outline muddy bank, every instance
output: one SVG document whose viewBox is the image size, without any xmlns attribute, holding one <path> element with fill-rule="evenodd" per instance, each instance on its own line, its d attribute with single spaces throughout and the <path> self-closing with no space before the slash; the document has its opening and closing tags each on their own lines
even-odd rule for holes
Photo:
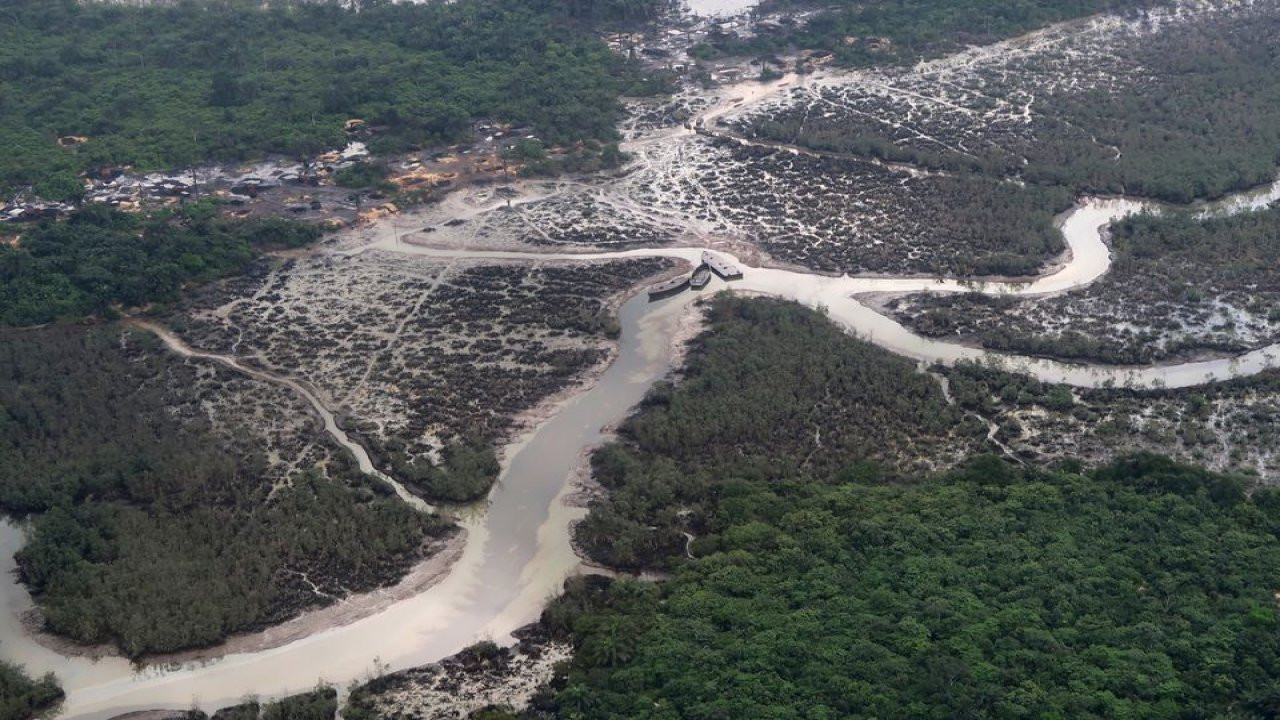
<svg viewBox="0 0 1280 720">
<path fill-rule="evenodd" d="M 505 452 L 517 447 L 521 438 L 552 417 L 569 401 L 592 387 L 618 358 L 620 346 L 616 340 L 608 344 L 606 354 L 596 365 L 580 374 L 579 379 L 512 418 L 511 428 L 499 443 Z M 604 305 L 607 312 L 616 319 L 623 305 L 640 295 L 649 286 L 688 273 L 691 269 L 691 263 L 683 260 L 675 260 L 670 268 L 641 280 L 634 286 L 609 298 Z M 673 359 L 673 365 L 678 365 L 679 361 Z"/>
<path fill-rule="evenodd" d="M 216 660 L 228 655 L 259 652 L 280 647 L 322 631 L 345 626 L 377 613 L 394 604 L 425 591 L 441 580 L 460 557 L 466 542 L 466 532 L 458 528 L 449 537 L 429 543 L 424 550 L 424 557 L 395 584 L 372 591 L 338 598 L 333 604 L 306 612 L 266 629 L 233 635 L 217 645 L 174 653 L 147 656 L 138 661 L 140 666 L 175 666 L 189 663 Z M 42 615 L 36 607 L 21 614 L 22 622 L 28 636 L 41 646 L 62 656 L 98 660 L 109 658 L 125 659 L 113 645 L 81 645 L 67 638 L 46 632 Z"/>
<path fill-rule="evenodd" d="M 380 676 L 354 690 L 345 709 L 349 716 L 365 718 L 393 718 L 412 717 L 421 720 L 456 720 L 482 708 L 496 706 L 519 712 L 525 709 L 538 691 L 552 681 L 557 665 L 572 657 L 572 649 L 566 642 L 554 639 L 537 623 L 512 632 L 517 639 L 516 645 L 505 647 L 483 641 L 437 663 Z"/>
<path fill-rule="evenodd" d="M 37 645 L 18 630 L 0 646 L 3 657 L 21 660 L 31 672 L 56 671 L 69 696 L 64 709 L 67 717 L 101 719 L 133 711 L 197 706 L 206 711 L 228 706 L 251 694 L 270 699 L 315 686 L 317 678 L 343 686 L 381 668 L 392 671 L 421 666 L 454 653 L 481 638 L 506 639 L 513 630 L 537 618 L 544 603 L 579 566 L 568 539 L 568 528 L 583 512 L 562 502 L 578 451 L 602 441 L 602 429 L 626 415 L 654 381 L 668 374 L 670 342 L 680 316 L 696 296 L 688 294 L 654 303 L 637 296 L 624 303 L 619 312 L 621 328 L 618 356 L 589 390 L 564 402 L 554 416 L 537 427 L 505 454 L 504 470 L 483 511 L 461 521 L 467 532 L 452 568 L 428 588 L 343 626 L 326 628 L 270 649 L 230 653 L 217 659 L 148 667 L 138 672 L 121 658 L 108 657 L 98 661 L 60 655 Z M 14 585 L 0 600 L 29 603 L 26 593 Z"/>
</svg>

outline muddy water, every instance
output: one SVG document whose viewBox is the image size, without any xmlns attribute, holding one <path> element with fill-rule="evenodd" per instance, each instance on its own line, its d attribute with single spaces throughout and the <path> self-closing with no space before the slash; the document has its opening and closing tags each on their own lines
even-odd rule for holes
<svg viewBox="0 0 1280 720">
<path fill-rule="evenodd" d="M 650 305 L 641 295 L 621 308 L 622 339 L 619 356 L 592 388 L 568 401 L 557 414 L 508 451 L 504 471 L 484 513 L 463 523 L 469 534 L 462 557 L 443 581 L 421 594 L 367 618 L 274 649 L 173 668 L 150 668 L 137 676 L 123 659 L 90 660 L 63 657 L 34 643 L 18 626 L 17 615 L 31 607 L 29 596 L 8 576 L 0 584 L 0 657 L 26 664 L 32 672 L 56 671 L 68 694 L 66 717 L 103 718 L 132 710 L 200 706 L 210 711 L 254 693 L 269 697 L 310 689 L 320 679 L 343 686 L 366 675 L 378 664 L 400 669 L 438 660 L 483 637 L 503 639 L 510 631 L 536 618 L 544 602 L 579 564 L 569 544 L 568 524 L 580 512 L 559 502 L 582 451 L 602 440 L 602 428 L 621 418 L 669 368 L 669 344 L 683 310 L 695 295 L 688 294 Z M 10 522 L 0 521 L 0 570 L 13 570 L 13 553 L 21 546 L 22 532 Z"/>
<path fill-rule="evenodd" d="M 1112 257 L 1104 239 L 1104 228 L 1121 218 L 1143 211 L 1160 212 L 1164 207 L 1147 201 L 1096 198 L 1085 200 L 1057 220 L 1068 247 L 1066 263 L 1056 271 L 1028 282 L 976 282 L 947 279 L 903 278 L 829 277 L 787 270 L 749 267 L 725 251 L 744 271 L 744 278 L 732 287 L 772 295 L 822 309 L 847 330 L 893 352 L 928 362 L 951 364 L 964 360 L 990 362 L 1034 376 L 1043 381 L 1088 388 L 1111 386 L 1178 388 L 1252 374 L 1280 365 L 1280 345 L 1264 348 L 1238 357 L 1165 366 L 1121 367 L 1072 363 L 996 353 L 917 336 L 897 322 L 857 302 L 854 296 L 864 293 L 959 292 L 975 291 L 995 295 L 1038 295 L 1067 291 L 1091 283 L 1108 271 Z M 676 257 L 697 263 L 702 248 L 667 248 L 598 253 L 539 253 L 430 248 L 399 242 L 384 234 L 353 253 L 371 250 L 420 254 L 439 258 L 546 259 L 598 260 L 650 256 Z M 1269 186 L 1196 207 L 1203 215 L 1222 215 L 1262 207 L 1280 198 L 1280 180 Z"/>
<path fill-rule="evenodd" d="M 591 389 L 573 398 L 552 418 L 508 452 L 506 467 L 485 512 L 464 524 L 470 533 L 462 556 L 448 577 L 431 589 L 368 618 L 266 651 L 228 656 L 208 664 L 148 669 L 138 675 L 120 658 L 97 662 L 63 657 L 36 644 L 22 633 L 15 616 L 31 606 L 25 592 L 11 580 L 1 583 L 0 658 L 22 662 L 33 672 L 56 671 L 68 691 L 68 717 L 104 718 L 125 711 L 157 707 L 218 707 L 255 693 L 268 698 L 307 689 L 320 679 L 343 686 L 382 665 L 397 669 L 431 662 L 481 638 L 500 638 L 536 615 L 544 601 L 578 565 L 568 542 L 568 525 L 577 513 L 558 502 L 581 451 L 599 440 L 602 427 L 621 417 L 668 368 L 668 340 L 685 305 L 697 296 L 689 293 L 652 305 L 635 298 L 621 309 L 622 338 L 619 358 Z M 1070 260 L 1058 271 L 1028 283 L 970 283 L 922 278 L 835 278 L 777 269 L 749 267 L 739 261 L 745 276 L 732 287 L 790 299 L 824 310 L 846 329 L 894 352 L 922 360 L 949 363 L 964 359 L 997 362 L 1048 381 L 1091 388 L 1106 385 L 1183 387 L 1256 372 L 1280 363 L 1280 348 L 1273 347 L 1233 359 L 1159 367 L 1115 368 L 1006 356 L 922 338 L 856 301 L 853 296 L 863 292 L 969 291 L 1021 295 L 1064 291 L 1090 282 L 1105 273 L 1111 261 L 1101 229 L 1122 216 L 1154 207 L 1134 200 L 1088 200 L 1059 219 L 1070 250 Z M 555 254 L 432 249 L 399 242 L 387 233 L 359 251 L 377 250 L 434 256 L 509 259 L 600 259 L 663 255 L 697 262 L 702 248 L 645 249 L 611 253 Z M 1280 194 L 1279 185 L 1203 209 L 1207 212 L 1229 212 L 1262 204 Z M 22 534 L 11 524 L 0 523 L 0 569 L 10 568 Z M 178 352 L 192 352 L 171 336 L 167 341 Z"/>
</svg>

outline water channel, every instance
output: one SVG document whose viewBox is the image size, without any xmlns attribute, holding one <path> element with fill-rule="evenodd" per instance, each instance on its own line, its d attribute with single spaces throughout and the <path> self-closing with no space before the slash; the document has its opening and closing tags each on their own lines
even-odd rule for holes
<svg viewBox="0 0 1280 720">
<path fill-rule="evenodd" d="M 578 511 L 559 502 L 583 450 L 601 441 L 603 428 L 621 418 L 669 368 L 670 340 L 687 305 L 699 295 L 687 293 L 652 304 L 639 295 L 622 306 L 619 357 L 590 389 L 572 399 L 507 453 L 505 468 L 484 512 L 464 522 L 469 535 L 461 557 L 444 580 L 422 593 L 371 616 L 265 651 L 229 655 L 215 661 L 135 670 L 122 658 L 68 658 L 40 645 L 22 629 L 18 617 L 32 607 L 26 591 L 13 580 L 13 554 L 23 541 L 20 529 L 12 522 L 0 521 L 0 639 L 0 657 L 25 664 L 31 672 L 56 671 L 68 694 L 66 713 L 69 717 L 104 718 L 127 711 L 161 707 L 221 707 L 251 694 L 275 696 L 309 689 L 320 679 L 342 685 L 367 675 L 377 666 L 399 669 L 438 660 L 481 638 L 499 638 L 536 617 L 544 601 L 579 564 L 569 545 L 568 526 Z M 1280 363 L 1280 347 L 1270 347 L 1236 358 L 1137 368 L 1096 366 L 1000 355 L 920 337 L 860 303 L 853 296 L 863 292 L 968 291 L 1030 295 L 1065 291 L 1088 283 L 1105 273 L 1111 261 L 1101 228 L 1127 214 L 1151 208 L 1146 202 L 1118 199 L 1085 201 L 1058 221 L 1069 245 L 1070 261 L 1056 272 L 1027 283 L 976 283 L 942 279 L 830 277 L 780 269 L 750 267 L 733 258 L 745 272 L 732 288 L 783 297 L 824 309 L 835 322 L 889 350 L 926 361 L 948 363 L 963 359 L 994 360 L 1047 381 L 1087 387 L 1110 385 L 1184 387 L 1257 372 Z M 438 249 L 398 242 L 385 235 L 354 252 L 381 250 L 447 258 L 540 259 L 597 259 L 663 255 L 696 263 L 703 248 L 660 248 L 607 253 L 563 254 Z M 1203 208 L 1206 213 L 1235 211 L 1260 206 L 1280 197 L 1280 184 Z M 233 360 L 195 352 L 161 329 L 161 335 L 173 350 L 216 360 L 254 375 Z M 293 380 L 276 378 L 314 401 L 314 395 Z M 725 287 L 717 280 L 704 294 Z M 364 450 L 344 442 L 360 458 Z"/>
<path fill-rule="evenodd" d="M 123 658 L 68 658 L 39 645 L 23 630 L 18 618 L 31 608 L 30 597 L 13 579 L 13 554 L 23 542 L 20 528 L 12 522 L 0 520 L 0 657 L 22 663 L 33 673 L 55 671 L 68 694 L 64 715 L 73 718 L 104 718 L 135 710 L 199 706 L 209 711 L 233 703 L 250 694 L 273 696 L 308 690 L 320 679 L 343 686 L 370 673 L 377 666 L 401 669 L 440 659 L 481 638 L 502 639 L 514 629 L 535 619 L 546 601 L 579 563 L 569 544 L 568 524 L 579 511 L 560 502 L 583 449 L 598 443 L 606 426 L 624 415 L 669 368 L 670 339 L 692 294 L 650 304 L 642 294 L 621 307 L 622 338 L 617 359 L 590 389 L 566 402 L 557 413 L 508 451 L 508 461 L 484 513 L 463 523 L 469 535 L 464 551 L 446 578 L 425 592 L 371 616 L 277 648 L 176 667 L 153 667 L 137 672 Z"/>
<path fill-rule="evenodd" d="M 502 640 L 514 629 L 536 618 L 544 602 L 579 565 L 569 543 L 568 525 L 581 511 L 561 502 L 584 451 L 600 441 L 604 428 L 621 418 L 670 367 L 671 339 L 695 294 L 689 292 L 654 304 L 638 295 L 620 308 L 621 337 L 618 358 L 590 388 L 564 403 L 554 415 L 506 451 L 504 470 L 484 510 L 462 521 L 468 535 L 460 557 L 446 577 L 427 590 L 366 617 L 267 650 L 230 654 L 212 661 L 135 669 L 125 659 L 68 657 L 37 643 L 19 621 L 32 607 L 29 596 L 13 577 L 13 554 L 23 543 L 18 524 L 0 519 L 0 658 L 24 664 L 31 673 L 56 672 L 67 693 L 65 717 L 96 719 L 151 708 L 223 707 L 255 694 L 270 698 L 311 689 L 319 679 L 344 686 L 380 668 L 401 669 L 438 660 L 483 637 Z M 1280 345 L 1232 358 L 1141 368 L 1099 366 L 1003 355 L 920 337 L 856 300 L 859 293 L 977 291 L 995 294 L 1031 295 L 1064 292 L 1091 282 L 1107 272 L 1111 258 L 1101 229 L 1127 214 L 1160 208 L 1143 200 L 1087 199 L 1058 219 L 1069 249 L 1065 264 L 1053 273 L 1028 282 L 973 282 L 928 278 L 830 277 L 776 268 L 751 267 L 726 252 L 745 272 L 733 288 L 787 298 L 825 311 L 836 323 L 888 350 L 923 361 L 949 363 L 967 359 L 997 362 L 1045 381 L 1079 386 L 1184 387 L 1254 373 L 1280 364 Z M 702 247 L 642 249 L 607 253 L 558 254 L 434 248 L 402 242 L 399 231 L 386 222 L 374 229 L 370 243 L 346 253 L 374 251 L 408 253 L 437 257 L 551 260 L 662 256 L 698 262 Z M 285 384 L 308 399 L 325 421 L 326 430 L 354 454 L 363 470 L 375 473 L 363 448 L 348 440 L 305 384 L 245 367 L 232 358 L 196 353 L 161 328 L 154 328 L 174 351 L 215 361 L 269 381 Z M 1280 198 L 1280 182 L 1271 186 L 1199 208 L 1208 215 L 1259 207 Z M 718 279 L 703 294 L 725 287 Z"/>
</svg>

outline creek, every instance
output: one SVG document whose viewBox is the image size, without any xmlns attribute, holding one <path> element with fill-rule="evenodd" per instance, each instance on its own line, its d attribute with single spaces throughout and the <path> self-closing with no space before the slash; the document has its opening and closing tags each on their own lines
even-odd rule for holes
<svg viewBox="0 0 1280 720">
<path fill-rule="evenodd" d="M 420 594 L 368 617 L 272 649 L 225 656 L 216 660 L 136 669 L 124 658 L 67 657 L 38 643 L 22 626 L 19 618 L 33 607 L 29 594 L 15 581 L 13 555 L 22 544 L 22 531 L 17 523 L 0 519 L 0 658 L 24 664 L 31 673 L 55 672 L 67 693 L 63 717 L 96 719 L 144 709 L 200 707 L 211 711 L 250 696 L 274 697 L 310 690 L 319 679 L 343 687 L 380 669 L 398 670 L 439 660 L 482 638 L 505 640 L 511 631 L 536 619 L 544 603 L 580 564 L 569 543 L 569 525 L 582 511 L 561 502 L 584 451 L 603 440 L 606 427 L 624 416 L 670 368 L 671 339 L 693 294 L 688 294 L 652 304 L 639 294 L 620 309 L 622 333 L 618 357 L 590 388 L 565 402 L 552 416 L 507 450 L 504 469 L 483 510 L 461 522 L 468 535 L 461 555 L 444 579 Z"/>
<path fill-rule="evenodd" d="M 13 556 L 24 540 L 19 523 L 0 519 L 0 659 L 21 663 L 32 673 L 55 672 L 67 693 L 64 717 L 97 719 L 149 708 L 220 708 L 253 694 L 268 698 L 309 690 L 321 679 L 342 688 L 377 671 L 397 670 L 436 661 L 480 639 L 506 640 L 512 630 L 535 619 L 547 598 L 580 566 L 569 542 L 570 524 L 584 512 L 563 502 L 585 454 L 670 370 L 674 337 L 688 305 L 700 295 L 689 292 L 654 303 L 639 295 L 621 306 L 619 356 L 595 383 L 560 406 L 553 415 L 505 451 L 503 471 L 485 506 L 461 521 L 468 535 L 460 557 L 440 583 L 369 616 L 265 650 L 225 655 L 215 660 L 135 667 L 119 656 L 100 659 L 63 655 L 38 643 L 23 627 L 20 618 L 32 608 L 32 600 L 15 578 Z M 1058 270 L 1024 282 L 968 281 L 939 278 L 830 277 L 788 269 L 750 266 L 726 251 L 715 250 L 741 267 L 745 277 L 728 285 L 737 290 L 790 299 L 821 310 L 849 331 L 895 353 L 925 361 L 948 364 L 963 360 L 990 361 L 1048 382 L 1084 387 L 1185 387 L 1252 374 L 1280 364 L 1280 346 L 1271 346 L 1238 357 L 1149 367 L 1112 367 L 1006 355 L 920 337 L 856 299 L 862 293 L 954 292 L 1035 295 L 1070 291 L 1103 276 L 1112 262 L 1103 231 L 1108 224 L 1133 213 L 1161 208 L 1141 199 L 1087 198 L 1057 220 L 1069 248 Z M 369 242 L 338 255 L 373 251 L 450 258 L 550 261 L 662 256 L 698 263 L 703 247 L 665 247 L 601 253 L 548 253 L 436 248 L 404 242 L 395 221 L 383 221 L 368 232 Z M 325 423 L 326 431 L 355 456 L 361 468 L 391 484 L 403 499 L 427 508 L 390 478 L 376 471 L 363 448 L 348 439 L 312 390 L 303 382 L 246 367 L 234 358 L 197 352 L 159 326 L 151 326 L 174 352 L 221 363 L 264 380 L 287 385 L 308 399 Z M 1261 207 L 1280 196 L 1279 183 L 1197 208 L 1210 215 Z M 701 295 L 727 287 L 718 278 Z M 703 119 L 725 113 L 725 105 L 708 110 Z M 729 93 L 734 105 L 742 102 L 743 93 Z M 755 88 L 747 102 L 768 94 Z M 780 91 L 787 79 L 767 88 Z M 672 137 L 693 137 L 688 129 Z"/>
</svg>

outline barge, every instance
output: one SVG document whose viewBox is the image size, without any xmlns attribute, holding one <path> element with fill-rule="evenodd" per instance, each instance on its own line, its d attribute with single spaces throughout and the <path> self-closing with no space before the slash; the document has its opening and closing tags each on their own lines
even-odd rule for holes
<svg viewBox="0 0 1280 720">
<path fill-rule="evenodd" d="M 690 276 L 686 274 L 663 282 L 652 285 L 648 289 L 648 296 L 650 300 L 655 300 L 671 296 L 679 293 L 689 287 L 690 283 Z"/>
<path fill-rule="evenodd" d="M 718 256 L 707 251 L 704 251 L 701 257 L 703 265 L 709 269 L 721 278 L 727 281 L 741 279 L 743 275 L 742 271 L 734 265 L 724 260 Z"/>
<path fill-rule="evenodd" d="M 689 285 L 692 290 L 701 290 L 710 282 L 711 276 L 711 272 L 704 264 L 695 270 L 690 279 Z"/>
</svg>

